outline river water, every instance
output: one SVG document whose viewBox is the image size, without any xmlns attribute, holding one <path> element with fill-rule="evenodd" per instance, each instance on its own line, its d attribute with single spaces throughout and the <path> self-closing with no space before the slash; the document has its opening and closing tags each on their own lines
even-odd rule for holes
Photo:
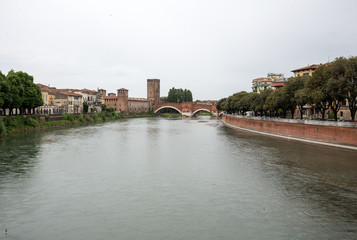
<svg viewBox="0 0 357 240">
<path fill-rule="evenodd" d="M 195 119 L 171 120 L 160 118 L 131 119 L 103 123 L 88 126 L 44 131 L 9 138 L 0 142 L 0 239 L 157 239 L 357 239 L 357 152 L 285 140 L 227 128 L 217 120 L 203 117 Z"/>
</svg>

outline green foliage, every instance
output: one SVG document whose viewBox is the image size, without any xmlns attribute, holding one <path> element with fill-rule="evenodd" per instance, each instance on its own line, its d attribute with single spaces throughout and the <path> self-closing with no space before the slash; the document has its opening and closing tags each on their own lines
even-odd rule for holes
<svg viewBox="0 0 357 240">
<path fill-rule="evenodd" d="M 220 110 L 218 111 L 223 110 L 223 104 L 227 99 L 228 98 L 223 98 L 219 100 L 216 105 L 217 110 Z"/>
<path fill-rule="evenodd" d="M 0 108 L 12 110 L 13 109 L 20 109 L 20 113 L 23 113 L 25 109 L 32 109 L 37 107 L 43 105 L 42 95 L 40 89 L 37 85 L 33 83 L 33 77 L 24 72 L 16 72 L 11 70 L 6 77 L 0 71 Z"/>
<path fill-rule="evenodd" d="M 97 114 L 93 114 L 91 117 L 92 120 L 97 121 L 98 117 Z"/>
<path fill-rule="evenodd" d="M 98 113 L 97 113 L 99 118 L 103 118 L 102 119 L 104 122 L 106 120 L 106 116 L 104 114 Z"/>
<path fill-rule="evenodd" d="M 168 93 L 168 102 L 180 103 L 185 102 L 192 102 L 193 100 L 192 93 L 190 90 L 186 89 L 175 89 L 174 87 L 170 89 Z"/>
<path fill-rule="evenodd" d="M 109 107 L 111 108 L 106 108 L 105 111 L 107 113 L 114 113 L 115 112 L 115 108 L 113 107 Z"/>
<path fill-rule="evenodd" d="M 80 114 L 78 118 L 77 118 L 80 122 L 84 123 L 82 122 L 86 121 L 83 115 L 84 114 Z"/>
<path fill-rule="evenodd" d="M 49 115 L 45 115 L 45 121 L 48 122 L 49 122 L 50 116 Z"/>
<path fill-rule="evenodd" d="M 357 56 L 353 57 L 351 57 L 347 59 L 344 66 L 345 70 L 343 79 L 344 83 L 344 95 L 346 99 L 347 99 L 349 104 L 348 105 L 352 117 L 352 121 L 356 120 L 355 119 L 355 114 L 357 110 Z"/>
<path fill-rule="evenodd" d="M 333 112 L 329 112 L 328 117 L 330 119 L 334 119 L 335 118 L 335 114 Z"/>
<path fill-rule="evenodd" d="M 74 120 L 74 118 L 73 114 L 63 114 L 62 116 L 63 120 L 65 120 L 73 122 Z"/>
<path fill-rule="evenodd" d="M 32 127 L 36 127 L 39 126 L 39 122 L 32 118 L 25 118 L 25 122 L 24 120 L 25 125 Z"/>
<path fill-rule="evenodd" d="M 7 134 L 6 133 L 6 127 L 2 118 L 0 118 L 0 136 L 3 135 Z"/>
<path fill-rule="evenodd" d="M 21 115 L 19 115 L 15 117 L 16 128 L 17 127 L 21 127 L 27 124 L 26 123 L 27 118 L 25 118 Z"/>
<path fill-rule="evenodd" d="M 10 116 L 6 116 L 8 117 L 3 118 L 4 123 L 7 128 L 12 128 L 16 127 L 16 123 L 13 118 L 10 117 Z"/>
</svg>

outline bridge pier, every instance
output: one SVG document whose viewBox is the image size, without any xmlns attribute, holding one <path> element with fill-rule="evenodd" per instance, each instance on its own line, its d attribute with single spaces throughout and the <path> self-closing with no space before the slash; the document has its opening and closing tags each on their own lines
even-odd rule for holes
<svg viewBox="0 0 357 240">
<path fill-rule="evenodd" d="M 192 112 L 182 112 L 182 115 L 185 116 L 191 117 L 192 116 Z"/>
</svg>

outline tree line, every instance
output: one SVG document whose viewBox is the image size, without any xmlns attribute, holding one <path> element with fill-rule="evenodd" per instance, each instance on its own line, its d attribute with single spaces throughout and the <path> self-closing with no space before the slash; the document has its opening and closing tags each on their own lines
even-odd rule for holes
<svg viewBox="0 0 357 240">
<path fill-rule="evenodd" d="M 0 108 L 4 116 L 7 108 L 11 116 L 14 109 L 16 114 L 24 114 L 27 109 L 29 114 L 33 108 L 44 105 L 43 104 L 42 96 L 41 92 L 40 87 L 33 83 L 33 76 L 21 71 L 15 72 L 14 70 L 10 70 L 6 76 L 0 71 Z"/>
<path fill-rule="evenodd" d="M 324 119 L 326 111 L 330 109 L 333 113 L 334 120 L 337 121 L 337 114 L 341 106 L 347 102 L 351 115 L 351 120 L 355 122 L 355 117 L 357 106 L 357 57 L 341 57 L 336 59 L 333 62 L 319 66 L 311 76 L 302 76 L 289 78 L 285 83 L 283 87 L 277 90 L 267 89 L 259 93 L 242 91 L 234 94 L 226 98 L 220 99 L 217 105 L 217 109 L 225 111 L 229 113 L 237 113 L 245 115 L 247 111 L 253 111 L 255 116 L 277 116 L 286 117 L 289 111 L 292 119 L 294 117 L 294 111 L 299 108 L 300 118 L 303 119 L 303 107 L 307 105 L 316 112 L 321 113 L 321 118 Z"/>
<path fill-rule="evenodd" d="M 193 100 L 192 93 L 190 90 L 186 89 L 175 89 L 174 87 L 170 89 L 168 93 L 168 99 L 167 97 L 168 102 L 180 103 L 185 102 L 192 102 Z"/>
</svg>

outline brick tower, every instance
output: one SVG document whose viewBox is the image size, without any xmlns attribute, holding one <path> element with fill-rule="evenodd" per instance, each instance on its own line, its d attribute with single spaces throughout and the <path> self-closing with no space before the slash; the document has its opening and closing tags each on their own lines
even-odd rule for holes
<svg viewBox="0 0 357 240">
<path fill-rule="evenodd" d="M 154 106 L 154 104 L 158 104 L 160 101 L 160 79 L 147 79 L 147 98 Z"/>
<path fill-rule="evenodd" d="M 117 90 L 117 95 L 118 103 L 117 109 L 122 112 L 125 113 L 129 113 L 128 98 L 128 90 L 123 88 Z"/>
</svg>

